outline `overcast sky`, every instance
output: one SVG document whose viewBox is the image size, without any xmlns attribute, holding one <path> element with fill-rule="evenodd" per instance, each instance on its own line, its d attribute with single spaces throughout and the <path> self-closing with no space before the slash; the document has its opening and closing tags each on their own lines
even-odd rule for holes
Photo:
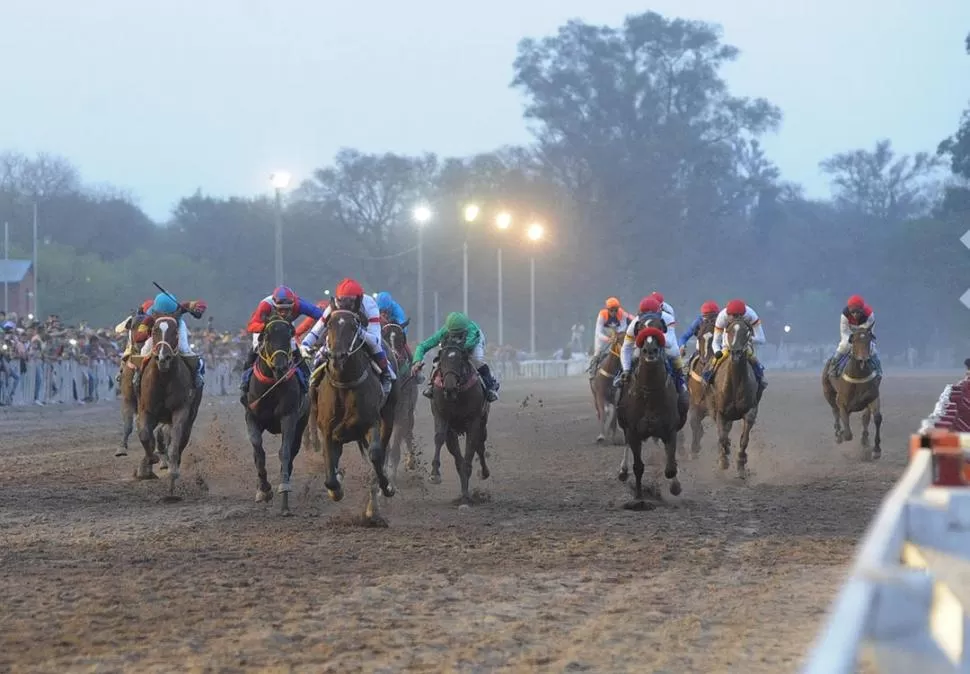
<svg viewBox="0 0 970 674">
<path fill-rule="evenodd" d="M 338 2 L 334 0 L 0 0 L 0 149 L 63 154 L 79 166 L 88 183 L 109 182 L 132 191 L 152 218 L 165 219 L 178 198 L 199 188 L 214 195 L 250 195 L 268 189 L 268 173 L 281 166 L 301 178 L 346 145 L 366 151 L 463 155 L 528 141 L 519 94 L 508 87 L 518 39 L 548 35 L 569 18 L 617 26 L 625 15 L 651 9 L 665 15 L 708 20 L 723 25 L 725 40 L 741 49 L 741 57 L 725 74 L 734 93 L 768 98 L 784 111 L 783 129 L 765 143 L 787 179 L 802 182 L 814 196 L 828 192 L 816 164 L 827 155 L 889 137 L 901 151 L 931 150 L 957 127 L 960 114 L 970 101 L 970 60 L 962 46 L 970 25 L 970 0 L 657 0 L 648 3 L 625 0 L 405 0 Z"/>
</svg>

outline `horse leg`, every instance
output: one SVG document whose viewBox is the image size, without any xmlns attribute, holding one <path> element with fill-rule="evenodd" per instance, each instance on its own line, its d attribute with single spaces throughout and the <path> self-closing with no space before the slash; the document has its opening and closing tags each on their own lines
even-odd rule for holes
<svg viewBox="0 0 970 674">
<path fill-rule="evenodd" d="M 403 440 L 403 430 L 399 427 L 395 427 L 392 432 L 390 442 L 386 454 L 385 470 L 388 475 L 390 483 L 396 490 L 398 470 L 401 458 L 401 447 Z"/>
<path fill-rule="evenodd" d="M 747 448 L 749 444 L 751 430 L 755 424 L 754 409 L 743 417 L 742 422 L 742 430 L 739 442 L 739 451 L 737 465 L 738 476 L 743 479 L 746 475 L 747 455 Z"/>
<path fill-rule="evenodd" d="M 333 434 L 333 429 L 322 424 L 319 429 L 322 436 L 323 451 L 326 463 L 327 475 L 324 485 L 327 490 L 329 498 L 336 503 L 343 499 L 344 493 L 342 485 L 338 475 L 338 468 L 343 449 L 343 443 L 336 440 Z"/>
<path fill-rule="evenodd" d="M 842 430 L 842 437 L 844 441 L 852 441 L 853 436 L 850 425 L 849 413 L 847 405 L 842 405 L 839 410 L 840 419 Z"/>
<path fill-rule="evenodd" d="M 720 455 L 719 456 L 719 466 L 722 470 L 726 470 L 730 464 L 730 433 L 734 423 L 719 416 L 716 420 L 718 430 Z"/>
<path fill-rule="evenodd" d="M 461 494 L 460 499 L 462 503 L 467 504 L 471 503 L 469 488 L 471 469 L 470 457 L 463 457 L 459 439 L 456 433 L 450 431 L 447 432 L 445 441 L 448 449 L 454 459 L 457 473 L 459 477 Z M 466 437 L 466 448 L 470 443 L 470 439 Z"/>
<path fill-rule="evenodd" d="M 409 395 L 408 409 L 407 410 L 405 430 L 405 443 L 407 448 L 405 460 L 405 466 L 406 470 L 413 471 L 417 469 L 416 445 L 414 435 L 415 415 L 415 411 L 417 399 L 417 389 L 415 385 Z"/>
<path fill-rule="evenodd" d="M 293 460 L 298 452 L 302 433 L 298 411 L 285 415 L 281 420 L 281 441 L 279 453 L 280 469 L 280 481 L 277 490 L 282 496 L 280 513 L 284 516 L 290 515 L 289 504 L 289 494 L 292 490 L 292 481 Z"/>
<path fill-rule="evenodd" d="M 262 432 L 259 428 L 252 414 L 247 411 L 246 416 L 246 422 L 249 439 L 253 448 L 253 456 L 255 465 L 257 472 L 257 493 L 255 499 L 257 503 L 270 501 L 273 497 L 273 493 L 270 485 L 267 479 L 266 462 L 266 458 L 263 445 Z"/>
<path fill-rule="evenodd" d="M 192 410 L 183 408 L 174 413 L 171 426 L 172 432 L 171 443 L 169 447 L 169 495 L 174 496 L 175 485 L 180 475 L 180 466 L 182 453 L 188 443 L 190 435 Z"/>
<path fill-rule="evenodd" d="M 862 431 L 860 441 L 861 446 L 865 448 L 869 446 L 870 433 L 869 430 L 872 414 L 871 407 L 867 406 L 862 413 L 861 419 Z"/>
<path fill-rule="evenodd" d="M 600 432 L 596 439 L 596 443 L 601 444 L 605 442 L 607 429 L 607 417 L 604 402 L 595 387 L 591 380 L 591 388 L 593 393 L 594 407 L 596 412 L 597 420 L 600 425 Z"/>
<path fill-rule="evenodd" d="M 394 495 L 394 491 L 390 484 L 385 471 L 386 450 L 393 428 L 393 413 L 382 415 L 368 433 L 369 457 L 375 473 L 380 490 L 387 499 Z"/>
<path fill-rule="evenodd" d="M 841 422 L 841 414 L 838 405 L 834 402 L 830 401 L 830 405 L 832 412 L 834 421 L 834 425 L 833 425 L 836 444 L 840 444 L 843 442 L 843 438 Z"/>
<path fill-rule="evenodd" d="M 878 398 L 869 405 L 873 412 L 875 431 L 874 445 L 872 451 L 872 459 L 879 459 L 881 456 L 881 430 L 882 418 L 880 401 Z"/>
<path fill-rule="evenodd" d="M 429 481 L 434 484 L 441 484 L 440 461 L 441 448 L 445 443 L 448 430 L 446 424 L 439 421 L 436 417 L 435 425 L 434 443 L 435 447 L 433 459 L 431 465 L 431 471 Z"/>
<path fill-rule="evenodd" d="M 677 439 L 678 435 L 677 431 L 673 431 L 669 438 L 663 440 L 664 448 L 666 456 L 666 464 L 664 474 L 667 479 L 670 480 L 669 486 L 671 494 L 677 497 L 681 492 L 681 485 L 677 477 L 678 471 L 677 460 L 676 456 L 677 450 Z"/>
<path fill-rule="evenodd" d="M 629 476 L 629 459 L 631 455 L 631 451 L 629 446 L 625 446 L 623 451 L 624 451 L 617 477 L 618 481 L 625 482 Z"/>
<path fill-rule="evenodd" d="M 700 406 L 692 406 L 689 413 L 692 436 L 690 452 L 692 458 L 698 458 L 701 448 L 701 441 L 704 432 L 702 423 L 706 415 L 706 409 Z"/>
<path fill-rule="evenodd" d="M 486 463 L 484 433 L 484 428 L 485 420 L 481 420 L 469 431 L 468 437 L 470 442 L 473 437 L 474 441 L 473 447 L 479 458 L 481 468 L 479 476 L 481 480 L 487 480 L 490 476 L 490 471 Z"/>
<path fill-rule="evenodd" d="M 157 424 L 157 420 L 147 414 L 143 414 L 140 419 L 139 438 L 144 450 L 144 456 L 135 475 L 138 480 L 153 479 L 158 479 L 152 469 L 152 464 L 157 463 L 158 459 L 155 455 L 155 436 L 154 432 Z"/>
<path fill-rule="evenodd" d="M 115 453 L 115 457 L 127 456 L 128 444 L 129 438 L 134 428 L 134 421 L 135 411 L 129 401 L 122 399 L 121 411 L 123 426 L 123 436 L 119 447 Z"/>
<path fill-rule="evenodd" d="M 643 494 L 642 479 L 645 468 L 642 458 L 642 441 L 638 438 L 633 440 L 627 440 L 633 457 L 633 468 L 635 480 L 635 490 L 634 494 L 637 501 L 643 501 Z"/>
</svg>

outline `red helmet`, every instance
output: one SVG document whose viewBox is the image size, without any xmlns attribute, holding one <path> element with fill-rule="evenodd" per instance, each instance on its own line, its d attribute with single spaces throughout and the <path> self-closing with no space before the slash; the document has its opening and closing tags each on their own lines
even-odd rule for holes
<svg viewBox="0 0 970 674">
<path fill-rule="evenodd" d="M 349 278 L 344 278 L 337 286 L 335 294 L 336 298 L 360 297 L 364 294 L 364 290 L 360 284 L 354 280 Z"/>
<path fill-rule="evenodd" d="M 637 334 L 635 342 L 638 348 L 641 348 L 648 337 L 653 337 L 661 348 L 665 348 L 666 344 L 666 337 L 662 331 L 654 327 L 646 327 Z"/>
<path fill-rule="evenodd" d="M 850 309 L 857 309 L 862 310 L 865 306 L 865 302 L 863 298 L 859 295 L 852 295 L 847 301 L 847 307 Z"/>
<path fill-rule="evenodd" d="M 140 307 L 143 312 L 147 312 L 151 307 L 154 303 L 154 299 L 148 299 L 143 302 Z"/>
<path fill-rule="evenodd" d="M 653 291 L 650 296 L 653 298 L 661 305 L 664 303 L 664 298 L 663 294 L 658 291 Z"/>
<path fill-rule="evenodd" d="M 644 297 L 639 304 L 639 313 L 658 313 L 661 311 L 661 307 L 658 301 L 653 297 Z"/>
<path fill-rule="evenodd" d="M 735 316 L 740 316 L 745 314 L 747 310 L 746 304 L 741 299 L 733 299 L 726 306 L 727 314 Z"/>
<path fill-rule="evenodd" d="M 701 314 L 715 314 L 720 312 L 720 308 L 718 304 L 714 301 L 709 300 L 703 303 L 700 309 Z"/>
</svg>

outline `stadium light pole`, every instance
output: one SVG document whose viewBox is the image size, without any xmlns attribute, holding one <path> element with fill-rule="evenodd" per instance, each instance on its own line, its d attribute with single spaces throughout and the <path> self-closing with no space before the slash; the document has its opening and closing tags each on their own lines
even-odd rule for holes
<svg viewBox="0 0 970 674">
<path fill-rule="evenodd" d="M 497 280 L 498 324 L 497 336 L 499 346 L 504 345 L 504 326 L 503 303 L 503 266 L 502 249 L 501 242 L 497 248 Z M 512 223 L 512 217 L 510 213 L 506 212 L 500 212 L 497 216 L 495 222 L 496 228 L 501 232 L 507 231 L 510 227 Z"/>
<path fill-rule="evenodd" d="M 477 219 L 480 212 L 480 207 L 474 204 L 468 204 L 463 211 L 463 217 L 466 225 L 465 230 L 465 236 L 463 246 L 463 314 L 468 315 L 468 236 L 471 224 Z"/>
<path fill-rule="evenodd" d="M 425 226 L 430 220 L 432 216 L 431 209 L 426 205 L 418 205 L 413 212 L 413 218 L 416 224 L 417 232 L 417 297 L 418 331 L 419 340 L 423 341 L 425 337 L 424 289 L 423 250 L 423 230 Z"/>
<path fill-rule="evenodd" d="M 279 286 L 283 285 L 284 274 L 283 269 L 282 238 L 282 190 L 286 188 L 290 183 L 291 177 L 290 173 L 283 171 L 278 171 L 270 174 L 270 181 L 275 190 L 275 285 Z"/>
<path fill-rule="evenodd" d="M 536 317 L 535 302 L 536 298 L 535 283 L 535 249 L 534 247 L 530 258 L 530 356 L 535 358 L 536 348 Z M 544 227 L 538 223 L 533 223 L 528 228 L 526 234 L 530 242 L 535 246 L 541 241 L 544 235 L 545 231 Z"/>
</svg>

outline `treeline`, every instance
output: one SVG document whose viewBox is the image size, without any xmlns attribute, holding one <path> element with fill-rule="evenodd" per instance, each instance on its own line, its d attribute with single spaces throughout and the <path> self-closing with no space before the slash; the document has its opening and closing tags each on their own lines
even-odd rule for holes
<svg viewBox="0 0 970 674">
<path fill-rule="evenodd" d="M 506 343 L 526 345 L 529 327 L 529 255 L 537 256 L 538 347 L 551 350 L 565 343 L 572 322 L 588 322 L 606 295 L 618 294 L 629 307 L 650 290 L 661 289 L 686 320 L 703 300 L 743 296 L 765 316 L 768 338 L 776 341 L 787 322 L 796 340 L 834 340 L 838 313 L 848 293 L 862 292 L 878 310 L 883 349 L 966 347 L 970 313 L 957 300 L 970 284 L 970 253 L 958 242 L 970 221 L 970 109 L 955 134 L 932 152 L 900 156 L 886 139 L 869 148 L 851 149 L 819 163 L 832 183 L 829 201 L 807 200 L 799 186 L 785 181 L 758 141 L 782 124 L 782 112 L 766 100 L 733 96 L 720 72 L 740 54 L 711 23 L 666 18 L 653 12 L 632 16 L 615 29 L 569 21 L 555 35 L 521 41 L 511 84 L 526 97 L 525 118 L 535 130 L 535 143 L 467 158 L 363 154 L 345 149 L 286 196 L 283 219 L 286 282 L 314 301 L 344 275 L 354 275 L 372 290 L 391 289 L 412 313 L 416 310 L 417 231 L 411 215 L 415 203 L 428 202 L 435 214 L 424 230 L 426 325 L 430 331 L 435 291 L 443 313 L 461 305 L 462 241 L 470 237 L 470 312 L 496 340 L 496 248 L 503 247 Z M 68 161 L 44 155 L 32 158 L 10 153 L 0 155 L 0 220 L 11 221 L 14 250 L 29 253 L 31 208 L 36 201 L 40 215 L 40 287 L 42 311 L 109 324 L 152 292 L 151 279 L 170 284 L 177 294 L 208 299 L 217 326 L 236 327 L 273 284 L 274 204 L 270 197 L 215 199 L 199 193 L 181 199 L 166 223 L 152 223 L 126 193 L 86 187 Z M 524 239 L 524 226 L 533 219 L 546 225 L 548 238 L 535 246 Z M 466 230 L 460 209 L 471 201 L 483 207 L 479 220 Z M 491 221 L 503 209 L 513 213 L 515 225 L 499 233 Z"/>
</svg>

